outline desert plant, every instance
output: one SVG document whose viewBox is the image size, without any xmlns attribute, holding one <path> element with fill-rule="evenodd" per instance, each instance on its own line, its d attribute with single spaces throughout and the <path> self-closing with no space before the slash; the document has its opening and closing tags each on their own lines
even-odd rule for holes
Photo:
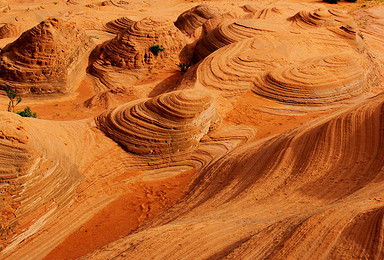
<svg viewBox="0 0 384 260">
<path fill-rule="evenodd" d="M 37 114 L 36 112 L 32 112 L 29 106 L 27 106 L 23 111 L 19 111 L 16 113 L 23 117 L 29 117 L 36 118 L 36 114 Z"/>
<path fill-rule="evenodd" d="M 155 56 L 159 56 L 157 55 L 162 51 L 164 51 L 164 47 L 163 49 L 159 44 L 156 44 L 152 45 L 149 49 Z"/>
<path fill-rule="evenodd" d="M 9 99 L 8 110 L 10 112 L 15 112 L 15 109 L 16 105 L 20 103 L 22 99 L 20 98 L 22 97 L 16 97 L 17 95 L 16 91 L 12 89 L 8 88 L 7 84 L 6 86 L 5 84 L 5 90 Z"/>
<path fill-rule="evenodd" d="M 176 65 L 179 67 L 179 68 L 181 72 L 186 72 L 189 68 L 191 65 L 191 63 L 180 63 Z"/>
<path fill-rule="evenodd" d="M 21 97 L 17 97 L 17 95 L 16 90 L 8 88 L 7 84 L 6 86 L 5 84 L 5 90 L 9 99 L 8 109 L 8 112 L 13 112 L 18 114 L 23 117 L 31 117 L 36 118 L 36 112 L 32 112 L 30 108 L 30 107 L 27 106 L 23 111 L 19 111 L 15 112 L 15 108 L 21 101 L 22 100 Z"/>
</svg>

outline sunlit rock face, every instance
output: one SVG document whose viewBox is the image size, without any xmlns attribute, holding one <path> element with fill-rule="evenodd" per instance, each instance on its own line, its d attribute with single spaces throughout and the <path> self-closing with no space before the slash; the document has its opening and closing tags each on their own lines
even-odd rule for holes
<svg viewBox="0 0 384 260">
<path fill-rule="evenodd" d="M 0 85 L 6 84 L 17 90 L 21 94 L 34 93 L 38 94 L 51 93 L 64 93 L 73 88 L 79 74 L 79 68 L 82 58 L 92 46 L 89 38 L 84 32 L 77 28 L 75 24 L 58 18 L 48 18 L 33 28 L 25 32 L 15 41 L 2 49 L 0 56 Z"/>
</svg>

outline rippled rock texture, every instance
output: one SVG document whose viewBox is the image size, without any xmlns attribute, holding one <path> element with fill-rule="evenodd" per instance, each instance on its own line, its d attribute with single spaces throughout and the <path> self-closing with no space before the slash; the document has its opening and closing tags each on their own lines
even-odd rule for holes
<svg viewBox="0 0 384 260">
<path fill-rule="evenodd" d="M 273 138 L 241 147 L 220 160 L 192 183 L 186 196 L 173 208 L 155 220 L 132 234 L 86 256 L 81 259 L 131 258 L 161 256 L 161 258 L 178 259 L 187 256 L 192 259 L 228 258 L 235 259 L 243 258 L 252 259 L 331 259 L 356 258 L 381 259 L 384 254 L 382 245 L 383 225 L 383 168 L 384 164 L 383 121 L 383 94 L 339 114 L 316 121 Z"/>
<path fill-rule="evenodd" d="M 106 26 L 106 31 L 111 33 L 118 34 L 122 33 L 125 30 L 135 23 L 136 22 L 132 20 L 127 17 L 123 17 L 116 19 L 106 23 L 105 28 Z"/>
<path fill-rule="evenodd" d="M 37 119 L 25 119 L 13 113 L 0 112 L 0 192 L 1 196 L 0 207 L 1 226 L 0 235 L 0 244 L 2 248 L 8 246 L 5 253 L 12 249 L 23 240 L 37 232 L 48 216 L 55 215 L 68 204 L 82 178 L 75 164 L 75 158 L 69 158 L 77 154 L 68 152 L 67 148 L 71 146 L 69 137 L 84 132 L 81 128 L 70 126 L 66 129 L 58 128 L 54 130 L 55 124 L 48 122 L 42 122 Z M 76 150 L 80 148 L 75 144 Z"/>
<path fill-rule="evenodd" d="M 11 38 L 19 36 L 22 32 L 23 29 L 22 26 L 16 23 L 6 23 L 0 27 L 0 39 Z"/>
<path fill-rule="evenodd" d="M 304 28 L 323 27 L 327 27 L 341 25 L 350 23 L 355 25 L 355 23 L 352 17 L 343 12 L 338 10 L 321 8 L 311 11 L 300 11 L 292 17 L 288 18 L 288 20 L 300 27 L 306 29 Z"/>
<path fill-rule="evenodd" d="M 319 9 L 312 12 L 299 12 L 294 18 L 300 17 L 306 21 L 304 14 L 309 15 L 314 19 L 310 28 L 297 28 L 295 24 L 288 24 L 293 18 L 287 16 L 286 21 L 279 26 L 271 19 L 251 19 L 235 21 L 225 21 L 198 42 L 195 49 L 195 56 L 198 60 L 203 59 L 196 71 L 196 87 L 202 86 L 219 90 L 222 95 L 229 96 L 241 95 L 251 88 L 257 95 L 283 103 L 312 105 L 329 104 L 336 101 L 348 100 L 368 92 L 377 82 L 378 69 L 376 64 L 365 45 L 357 28 L 351 17 L 339 11 Z"/>
<path fill-rule="evenodd" d="M 300 64 L 290 67 L 285 67 L 270 71 L 263 76 L 262 80 L 256 81 L 254 89 L 255 93 L 265 97 L 287 103 L 300 104 L 330 104 L 334 102 L 351 98 L 362 94 L 368 90 L 368 76 L 362 65 L 357 61 L 355 57 L 348 55 L 334 55 L 332 56 L 325 56 L 324 58 L 307 60 Z"/>
<path fill-rule="evenodd" d="M 217 8 L 213 8 L 209 6 L 201 4 L 194 7 L 182 13 L 177 19 L 174 24 L 179 29 L 184 33 L 189 36 L 191 36 L 195 31 L 197 29 L 203 25 L 206 21 L 219 15 L 220 13 Z"/>
<path fill-rule="evenodd" d="M 153 68 L 157 68 L 166 69 L 167 62 L 173 61 L 174 64 L 178 59 L 178 55 L 184 45 L 184 37 L 180 31 L 169 21 L 158 21 L 151 18 L 146 18 L 134 23 L 121 33 L 105 45 L 103 50 L 100 55 L 99 59 L 94 62 L 91 67 L 91 73 L 102 81 L 106 85 L 111 88 L 121 85 L 121 77 L 123 77 L 126 85 L 140 78 L 143 71 Z M 155 45 L 159 45 L 163 50 L 156 55 L 151 52 L 150 48 Z"/>
<path fill-rule="evenodd" d="M 0 259 L 156 259 L 384 259 L 383 237 L 384 195 L 384 98 L 380 64 L 384 65 L 384 8 L 364 8 L 355 14 L 357 22 L 346 12 L 325 8 L 331 6 L 320 3 L 269 2 L 255 1 L 251 4 L 217 1 L 195 6 L 189 2 L 167 1 L 73 0 L 34 6 L 26 11 L 20 0 L 10 0 L 9 10 L 1 16 L 0 37 L 14 37 L 23 30 L 19 26 L 52 12 L 63 19 L 50 18 L 25 33 L 17 40 L 2 38 L 0 58 L 0 86 L 7 84 L 19 93 L 69 93 L 65 95 L 27 96 L 17 108 L 28 105 L 43 119 L 23 118 L 14 113 L 0 111 Z M 64 18 L 74 20 L 92 35 L 93 41 Z M 176 71 L 178 61 L 193 63 L 187 71 Z M 343 2 L 332 6 L 341 10 L 356 4 Z M 156 54 L 149 49 L 156 44 L 165 49 Z M 86 55 L 94 40 L 99 44 L 90 55 Z M 72 79 L 82 80 L 75 92 Z M 155 14 L 168 19 L 143 18 Z M 6 109 L 7 99 L 4 95 L 0 104 Z M 86 66 L 88 74 L 76 77 Z M 0 0 L 0 7 L 9 4 Z M 24 17 L 16 16 L 21 9 Z"/>
<path fill-rule="evenodd" d="M 20 94 L 34 93 L 38 94 L 53 93 L 65 93 L 75 86 L 79 76 L 81 76 L 81 70 L 79 67 L 83 57 L 87 52 L 91 45 L 89 37 L 74 24 L 61 19 L 50 18 L 41 22 L 40 24 L 25 32 L 15 41 L 2 50 L 0 54 L 0 85 L 6 84 L 12 87 Z"/>
<path fill-rule="evenodd" d="M 224 46 L 234 43 L 238 42 L 245 39 L 252 38 L 262 35 L 263 32 L 275 32 L 281 29 L 276 25 L 270 22 L 265 22 L 264 20 L 252 19 L 250 20 L 241 20 L 234 22 L 229 21 L 225 21 L 221 23 L 213 30 L 205 36 L 196 44 L 195 51 L 195 60 L 198 61 L 202 60 L 210 54 Z"/>
<path fill-rule="evenodd" d="M 190 150 L 196 147 L 203 136 L 211 129 L 215 127 L 218 119 L 212 97 L 202 92 L 191 90 L 184 90 L 162 95 L 155 98 L 137 103 L 130 103 L 120 106 L 97 117 L 96 122 L 99 128 L 107 135 L 131 152 L 139 154 L 156 154 L 161 155 L 175 153 Z"/>
</svg>

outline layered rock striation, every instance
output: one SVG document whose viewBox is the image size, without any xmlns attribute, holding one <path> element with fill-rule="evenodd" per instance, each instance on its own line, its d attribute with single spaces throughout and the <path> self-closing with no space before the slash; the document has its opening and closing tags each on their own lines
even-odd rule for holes
<svg viewBox="0 0 384 260">
<path fill-rule="evenodd" d="M 40 24 L 25 32 L 14 42 L 2 49 L 0 55 L 0 84 L 9 86 L 17 90 L 18 94 L 23 94 L 34 93 L 38 94 L 53 93 L 64 93 L 75 87 L 76 83 L 81 72 L 80 66 L 84 61 L 84 57 L 91 46 L 90 38 L 74 24 L 61 19 L 53 18 L 49 18 L 40 23 Z"/>
<path fill-rule="evenodd" d="M 102 114 L 96 118 L 96 124 L 104 133 L 131 152 L 139 154 L 147 154 L 164 155 L 191 150 L 197 146 L 201 138 L 211 129 L 215 127 L 218 119 L 212 97 L 203 92 L 191 90 L 184 90 L 161 95 L 161 96 L 136 103 L 128 103 Z"/>
</svg>

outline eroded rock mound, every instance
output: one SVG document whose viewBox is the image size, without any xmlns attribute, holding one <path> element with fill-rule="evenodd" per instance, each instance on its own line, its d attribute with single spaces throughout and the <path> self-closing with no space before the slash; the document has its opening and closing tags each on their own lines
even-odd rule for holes
<svg viewBox="0 0 384 260">
<path fill-rule="evenodd" d="M 141 77 L 142 73 L 147 69 L 155 67 L 165 69 L 167 69 L 167 62 L 177 63 L 179 53 L 184 45 L 184 37 L 170 21 L 158 21 L 151 18 L 146 18 L 133 24 L 105 45 L 104 49 L 101 53 L 99 59 L 92 64 L 91 73 L 98 78 L 107 86 L 111 88 L 116 88 L 123 82 L 123 87 Z M 160 45 L 158 46 L 164 50 L 159 52 L 157 56 L 151 52 L 150 48 L 155 45 Z"/>
<path fill-rule="evenodd" d="M 179 52 L 182 46 L 182 38 L 180 35 L 170 22 L 163 22 L 154 20 L 151 18 L 147 18 L 134 23 L 120 35 L 114 38 L 111 42 L 106 45 L 98 63 L 99 64 L 104 64 L 131 69 L 142 68 L 154 64 L 155 55 L 148 49 L 153 45 L 158 44 L 164 49 L 164 52 L 160 52 L 159 56 L 168 56 Z"/>
<path fill-rule="evenodd" d="M 116 19 L 109 22 L 105 25 L 106 29 L 106 31 L 111 33 L 118 34 L 122 32 L 128 28 L 136 22 L 132 20 L 127 17 L 122 17 L 117 19 Z"/>
<path fill-rule="evenodd" d="M 255 81 L 254 92 L 265 97 L 287 103 L 302 104 L 324 104 L 351 98 L 359 95 L 365 92 L 368 88 L 367 73 L 356 58 L 350 55 L 341 55 L 335 55 L 307 60 L 300 64 L 289 67 L 284 67 L 276 69 L 266 73 L 263 78 Z"/>
<path fill-rule="evenodd" d="M 227 46 L 204 59 L 197 69 L 198 82 L 202 84 L 205 87 L 220 90 L 224 95 L 232 96 L 241 94 L 247 91 L 250 87 L 253 81 L 255 73 L 260 73 L 261 71 L 259 67 L 251 62 L 247 62 L 247 60 L 239 58 L 240 50 L 247 50 L 252 48 L 253 39 L 240 42 L 234 45 Z"/>
<path fill-rule="evenodd" d="M 337 25 L 349 23 L 354 24 L 353 18 L 345 13 L 339 10 L 331 9 L 320 8 L 313 11 L 300 11 L 292 17 L 288 18 L 288 20 L 302 28 L 325 27 L 337 26 Z"/>
<path fill-rule="evenodd" d="M 357 28 L 343 23 L 343 20 L 338 21 L 336 25 L 314 27 L 310 29 L 299 29 L 289 23 L 284 23 L 279 27 L 269 19 L 249 19 L 238 22 L 221 24 L 197 43 L 195 50 L 195 56 L 202 58 L 206 56 L 196 69 L 196 82 L 195 87 L 206 87 L 218 90 L 220 94 L 227 97 L 240 95 L 252 88 L 255 93 L 273 100 L 293 104 L 305 104 L 309 105 L 326 104 L 356 97 L 367 92 L 378 83 L 378 69 L 377 64 L 372 58 L 361 37 Z"/>
<path fill-rule="evenodd" d="M 105 0 L 107 1 L 103 1 L 99 4 L 102 6 L 113 6 L 127 8 L 127 7 L 129 4 L 129 2 L 128 1 L 118 0 Z"/>
<path fill-rule="evenodd" d="M 258 8 L 258 7 L 251 4 L 247 4 L 242 7 L 245 12 L 249 13 L 250 14 L 245 16 L 248 18 L 261 19 L 266 19 L 273 18 L 284 13 L 280 9 L 275 7 L 267 8 Z"/>
<path fill-rule="evenodd" d="M 220 14 L 220 12 L 216 9 L 206 5 L 201 4 L 194 7 L 182 13 L 177 19 L 174 24 L 179 29 L 184 33 L 189 36 L 190 36 L 194 33 L 196 29 L 200 27 L 208 20 Z"/>
<path fill-rule="evenodd" d="M 20 35 L 22 30 L 23 29 L 19 27 L 21 26 L 14 23 L 6 23 L 0 27 L 0 39 L 16 37 Z"/>
<path fill-rule="evenodd" d="M 232 21 L 223 22 L 203 38 L 197 42 L 195 49 L 194 57 L 197 62 L 203 59 L 213 52 L 224 46 L 246 39 L 256 37 L 263 34 L 263 32 L 274 32 L 279 30 L 278 26 L 270 22 L 266 22 L 263 20 L 251 19 L 246 20 Z"/>
<path fill-rule="evenodd" d="M 168 154 L 191 150 L 197 146 L 201 138 L 217 123 L 218 119 L 212 97 L 201 91 L 184 90 L 169 93 L 137 103 L 128 103 L 102 114 L 96 118 L 97 126 L 108 136 L 131 152 L 141 154 Z"/>
<path fill-rule="evenodd" d="M 0 117 L 0 215 L 1 219 L 0 236 L 0 245 L 2 249 L 11 250 L 19 243 L 39 229 L 39 225 L 29 229 L 29 225 L 41 217 L 45 218 L 43 214 L 51 215 L 61 207 L 67 205 L 81 179 L 81 175 L 77 170 L 72 160 L 67 158 L 65 150 L 65 145 L 55 141 L 46 125 L 38 126 L 37 119 L 25 119 L 13 113 L 1 112 Z"/>
<path fill-rule="evenodd" d="M 79 68 L 82 58 L 90 47 L 91 43 L 89 37 L 74 24 L 61 19 L 49 18 L 33 28 L 25 32 L 15 41 L 2 50 L 0 54 L 0 85 L 6 84 L 11 86 L 16 89 L 18 93 L 22 94 L 29 93 L 65 93 L 73 86 L 81 72 Z"/>
<path fill-rule="evenodd" d="M 186 196 L 170 210 L 146 226 L 128 236 L 90 254 L 81 259 L 108 259 L 121 256 L 122 251 L 125 258 L 143 257 L 150 258 L 160 255 L 173 259 L 183 258 L 187 254 L 192 259 L 208 259 L 222 254 L 231 259 L 343 259 L 381 259 L 384 254 L 382 245 L 383 227 L 383 192 L 384 185 L 383 172 L 384 160 L 383 115 L 383 94 L 336 115 L 323 118 L 263 142 L 255 142 L 233 151 L 204 172 L 192 183 Z M 190 245 L 199 240 L 199 245 L 192 250 Z"/>
</svg>

